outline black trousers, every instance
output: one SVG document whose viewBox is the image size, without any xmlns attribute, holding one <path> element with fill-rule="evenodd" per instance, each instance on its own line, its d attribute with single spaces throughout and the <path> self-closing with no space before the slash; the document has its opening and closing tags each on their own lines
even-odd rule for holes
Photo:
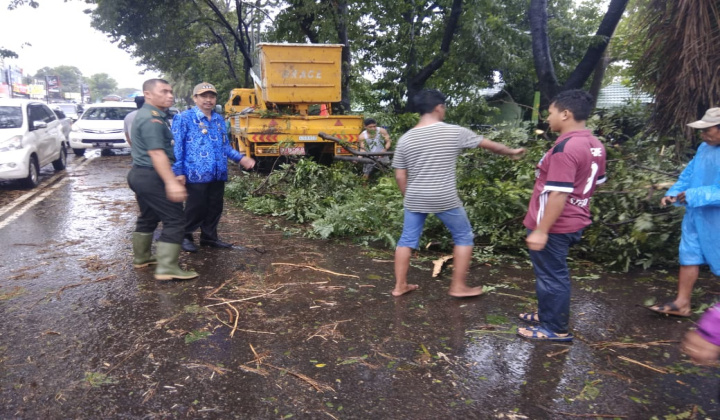
<svg viewBox="0 0 720 420">
<path fill-rule="evenodd" d="M 135 193 L 140 210 L 140 214 L 137 219 L 135 232 L 149 233 L 154 232 L 159 222 L 163 223 L 162 233 L 158 241 L 163 242 L 181 244 L 183 239 L 185 220 L 183 212 L 182 203 L 175 203 L 167 199 L 164 182 L 153 168 L 145 167 L 133 167 L 127 177 L 129 187 Z"/>
<path fill-rule="evenodd" d="M 186 184 L 188 196 L 185 206 L 185 237 L 192 239 L 193 232 L 199 228 L 201 231 L 200 240 L 214 241 L 219 239 L 217 229 L 223 211 L 225 182 L 223 181 L 214 181 L 216 182 L 204 183 Z"/>
</svg>

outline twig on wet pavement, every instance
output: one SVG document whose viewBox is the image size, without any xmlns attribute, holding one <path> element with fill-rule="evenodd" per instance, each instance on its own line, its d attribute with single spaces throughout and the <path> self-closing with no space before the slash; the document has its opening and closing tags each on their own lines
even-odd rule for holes
<svg viewBox="0 0 720 420">
<path fill-rule="evenodd" d="M 249 330 L 243 329 L 237 329 L 237 331 L 252 333 L 267 334 L 275 335 L 277 333 L 272 332 L 262 331 Z M 225 322 L 220 319 L 216 313 L 216 319 L 224 325 L 231 329 L 234 327 Z"/>
<path fill-rule="evenodd" d="M 192 369 L 196 368 L 203 367 L 207 368 L 220 375 L 224 375 L 226 373 L 232 371 L 229 369 L 225 368 L 206 363 L 189 363 L 191 364 L 186 364 L 185 367 Z"/>
<path fill-rule="evenodd" d="M 322 393 L 328 391 L 337 392 L 330 385 L 324 384 L 313 379 L 303 374 L 290 370 L 286 368 L 279 367 L 265 362 L 265 365 L 285 373 L 289 374 L 298 378 L 304 381 L 314 388 L 317 391 Z"/>
<path fill-rule="evenodd" d="M 304 381 L 314 388 L 317 391 L 322 393 L 328 391 L 337 392 L 330 386 L 317 381 L 303 374 L 293 371 L 289 369 L 276 366 L 269 363 L 264 363 L 264 359 L 269 358 L 266 352 L 261 357 L 256 351 L 252 344 L 248 343 L 255 357 L 254 361 L 257 365 L 257 369 L 250 368 L 245 365 L 240 365 L 240 366 L 260 374 L 263 374 L 256 371 L 261 371 L 260 366 L 264 365 L 296 377 Z"/>
<path fill-rule="evenodd" d="M 239 312 L 237 308 L 235 306 L 228 304 L 233 310 L 235 313 L 235 317 L 233 327 L 231 332 L 230 335 L 231 338 L 234 337 L 235 332 L 236 332 L 239 319 Z"/>
<path fill-rule="evenodd" d="M 329 324 L 323 325 L 313 334 L 309 336 L 306 340 L 307 341 L 315 337 L 319 337 L 327 341 L 326 335 L 332 336 L 336 335 L 336 330 L 339 324 L 342 323 L 352 321 L 352 318 L 347 320 L 338 321 Z"/>
<path fill-rule="evenodd" d="M 555 352 L 549 353 L 545 356 L 549 357 L 553 357 L 569 352 L 570 348 L 568 348 Z"/>
<path fill-rule="evenodd" d="M 313 270 L 335 275 L 340 276 L 356 278 L 359 278 L 359 276 L 355 275 L 348 274 L 338 273 L 328 270 L 311 266 L 306 265 L 302 265 L 287 263 L 272 263 L 271 265 L 275 266 L 276 265 L 282 265 L 298 267 L 303 268 L 308 268 Z"/>
<path fill-rule="evenodd" d="M 667 370 L 660 368 L 655 367 L 647 364 L 642 363 L 633 359 L 628 358 L 624 356 L 619 356 L 619 359 L 636 364 L 637 364 L 646 368 L 663 374 L 667 374 L 668 372 Z"/>
<path fill-rule="evenodd" d="M 285 286 L 281 286 L 267 293 L 260 295 L 241 299 L 226 301 L 220 303 L 208 305 L 204 306 L 207 308 L 215 306 L 227 304 L 240 302 L 255 299 L 269 295 L 284 287 Z"/>
<path fill-rule="evenodd" d="M 95 280 L 66 285 L 61 288 L 56 292 L 55 293 L 57 298 L 60 298 L 60 296 L 64 291 L 68 289 L 85 285 L 89 284 L 96 283 L 113 279 L 114 279 L 118 276 L 114 275 L 109 275 Z"/>
<path fill-rule="evenodd" d="M 675 344 L 680 342 L 677 340 L 660 340 L 656 341 L 643 343 L 617 342 L 606 341 L 590 344 L 588 346 L 598 349 L 608 349 L 612 347 L 623 348 L 637 348 L 646 349 L 652 346 L 657 346 Z"/>
<path fill-rule="evenodd" d="M 152 398 L 155 394 L 157 390 L 159 383 L 160 382 L 156 382 L 153 386 L 144 393 L 141 395 L 144 397 L 141 403 L 142 404 L 144 404 Z"/>
<path fill-rule="evenodd" d="M 221 285 L 214 289 L 205 296 L 206 299 L 211 297 L 216 293 L 222 289 L 228 282 L 226 281 L 227 282 L 223 282 Z"/>
</svg>

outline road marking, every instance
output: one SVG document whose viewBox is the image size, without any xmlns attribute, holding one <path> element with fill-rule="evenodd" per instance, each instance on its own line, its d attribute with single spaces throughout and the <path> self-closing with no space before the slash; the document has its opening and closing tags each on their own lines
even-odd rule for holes
<svg viewBox="0 0 720 420">
<path fill-rule="evenodd" d="M 28 210 L 46 198 L 56 190 L 68 182 L 69 178 L 65 177 L 55 184 L 47 187 L 45 191 L 19 209 L 19 210 L 0 223 L 0 230 L 24 214 Z M 34 191 L 26 194 L 20 197 L 1 209 L 0 210 L 0 217 L 20 204 L 29 197 L 38 192 Z M 73 168 L 73 171 L 81 169 L 91 161 L 86 159 L 82 164 L 75 168 Z M 58 177 L 65 174 L 56 174 L 48 180 L 48 185 Z"/>
</svg>

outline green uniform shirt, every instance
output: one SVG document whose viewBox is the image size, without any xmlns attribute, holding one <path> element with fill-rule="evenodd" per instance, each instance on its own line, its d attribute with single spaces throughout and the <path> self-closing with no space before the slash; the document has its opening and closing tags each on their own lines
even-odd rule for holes
<svg viewBox="0 0 720 420">
<path fill-rule="evenodd" d="M 150 150 L 163 149 L 170 161 L 171 166 L 175 160 L 173 144 L 173 136 L 166 119 L 167 115 L 165 112 L 147 103 L 145 103 L 141 109 L 139 109 L 132 125 L 131 132 L 132 143 L 131 152 L 134 166 L 154 167 L 148 152 Z"/>
</svg>

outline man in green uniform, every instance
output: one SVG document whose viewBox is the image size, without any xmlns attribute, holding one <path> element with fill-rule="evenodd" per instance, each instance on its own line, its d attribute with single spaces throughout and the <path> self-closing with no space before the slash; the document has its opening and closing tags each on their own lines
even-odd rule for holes
<svg viewBox="0 0 720 420">
<path fill-rule="evenodd" d="M 184 233 L 185 221 L 182 202 L 188 197 L 185 186 L 173 173 L 171 166 L 174 161 L 173 137 L 168 125 L 166 110 L 175 103 L 172 88 L 167 81 L 160 79 L 149 79 L 143 85 L 145 103 L 136 116 L 131 128 L 133 166 L 128 175 L 128 185 L 135 192 L 140 211 L 133 236 L 134 267 L 139 268 L 157 264 L 154 276 L 156 280 L 189 279 L 199 276 L 196 272 L 183 270 L 177 265 Z M 151 247 L 154 231 L 161 220 L 163 224 L 163 231 L 157 243 L 156 258 L 151 255 Z"/>
</svg>

